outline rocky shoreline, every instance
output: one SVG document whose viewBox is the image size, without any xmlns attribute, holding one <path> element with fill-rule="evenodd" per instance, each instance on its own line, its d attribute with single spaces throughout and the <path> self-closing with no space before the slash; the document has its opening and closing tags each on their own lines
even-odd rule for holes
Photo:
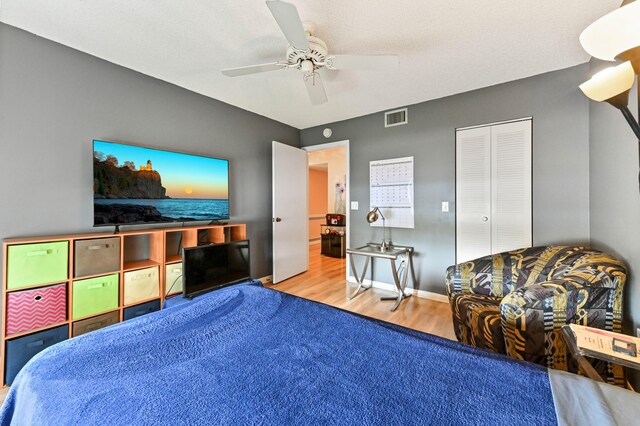
<svg viewBox="0 0 640 426">
<path fill-rule="evenodd" d="M 117 195 L 119 196 L 108 194 L 110 195 L 103 195 L 95 193 L 94 194 L 94 199 L 139 199 L 141 198 L 134 195 L 127 196 L 125 195 Z M 165 196 L 161 198 L 147 198 L 150 199 L 171 199 L 171 197 L 167 196 Z"/>
<path fill-rule="evenodd" d="M 100 204 L 94 203 L 94 225 L 109 225 L 133 223 L 175 222 L 191 221 L 196 220 L 193 218 L 174 218 L 161 215 L 156 207 L 145 205 L 117 204 Z"/>
</svg>

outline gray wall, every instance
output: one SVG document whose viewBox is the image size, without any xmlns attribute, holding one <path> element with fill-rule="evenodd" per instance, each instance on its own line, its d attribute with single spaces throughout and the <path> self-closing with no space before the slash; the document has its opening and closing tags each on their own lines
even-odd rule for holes
<svg viewBox="0 0 640 426">
<path fill-rule="evenodd" d="M 631 129 L 619 111 L 606 103 L 590 102 L 590 195 L 591 211 L 590 224 L 592 245 L 624 259 L 630 271 L 624 294 L 625 299 L 624 312 L 626 332 L 636 335 L 635 329 L 640 326 L 640 281 L 638 265 L 640 264 L 640 192 L 638 180 L 639 161 L 638 156 L 638 143 Z M 637 95 L 634 87 L 631 94 L 630 108 L 637 117 Z M 594 60 L 592 64 L 592 74 L 601 68 L 603 64 Z"/>
<path fill-rule="evenodd" d="M 589 103 L 578 89 L 578 84 L 585 80 L 590 67 L 586 64 L 575 67 L 410 106 L 408 115 L 410 124 L 384 129 L 383 112 L 303 130 L 301 134 L 302 147 L 346 139 L 350 140 L 350 155 L 351 199 L 360 203 L 360 210 L 351 214 L 350 234 L 352 246 L 381 239 L 381 229 L 370 227 L 364 219 L 369 205 L 369 160 L 414 156 L 415 204 L 415 229 L 391 229 L 392 240 L 398 244 L 413 245 L 417 251 L 415 263 L 420 289 L 444 294 L 443 279 L 445 268 L 455 262 L 455 128 L 533 116 L 534 231 L 533 240 L 536 245 L 569 242 L 589 242 Z M 392 282 L 388 267 L 380 264 L 373 277 L 375 281 Z M 451 201 L 450 213 L 441 213 L 441 201 Z M 333 128 L 333 136 L 328 140 L 321 135 L 324 127 Z"/>
<path fill-rule="evenodd" d="M 230 209 L 232 222 L 247 224 L 248 235 L 252 243 L 252 272 L 256 277 L 271 274 L 271 140 L 277 140 L 299 146 L 299 131 L 291 127 L 96 58 L 0 23 L 0 201 L 0 238 L 92 231 L 92 139 L 101 139 L 230 159 Z"/>
</svg>

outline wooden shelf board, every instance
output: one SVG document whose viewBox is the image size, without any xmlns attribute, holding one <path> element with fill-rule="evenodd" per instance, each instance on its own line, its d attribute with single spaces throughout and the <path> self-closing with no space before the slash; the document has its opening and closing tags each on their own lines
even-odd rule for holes
<svg viewBox="0 0 640 426">
<path fill-rule="evenodd" d="M 137 301 L 134 303 L 128 304 L 123 306 L 124 308 L 128 308 L 133 307 L 146 303 L 160 299 L 160 297 L 153 297 L 153 298 Z"/>
<path fill-rule="evenodd" d="M 75 281 L 93 278 L 111 275 L 118 273 L 120 273 L 120 270 L 114 270 L 116 271 L 112 271 L 98 274 L 82 276 L 75 277 L 71 280 Z"/>
<path fill-rule="evenodd" d="M 45 236 L 29 237 L 19 237 L 7 238 L 3 240 L 5 245 L 29 243 L 40 243 L 56 241 L 73 240 L 122 236 L 150 234 L 169 232 L 184 231 L 198 229 L 231 228 L 229 227 L 244 227 L 246 224 L 235 224 L 229 223 L 224 225 L 203 225 L 183 226 L 173 227 L 169 226 L 160 228 L 132 230 L 126 230 L 115 234 L 112 232 L 97 232 L 77 234 L 62 234 Z M 153 224 L 158 226 L 163 224 Z M 166 224 L 170 225 L 171 223 Z"/>
<path fill-rule="evenodd" d="M 11 335 L 7 335 L 6 338 L 8 340 L 31 334 L 50 329 L 61 326 L 69 323 L 68 319 L 67 321 L 57 323 L 38 328 L 24 331 L 19 333 L 15 333 Z"/>
<path fill-rule="evenodd" d="M 125 262 L 124 265 L 123 271 L 128 271 L 146 268 L 148 267 L 160 265 L 160 262 L 157 262 L 152 260 L 146 259 L 147 260 L 142 260 L 129 262 Z"/>
<path fill-rule="evenodd" d="M 52 282 L 27 286 L 13 289 L 6 289 L 6 293 L 10 293 L 20 291 L 36 289 L 41 287 L 45 287 L 59 284 L 63 284 L 68 282 L 68 278 L 67 280 L 56 281 Z"/>
<path fill-rule="evenodd" d="M 170 256 L 167 256 L 165 262 L 167 264 L 179 263 L 182 262 L 182 256 L 180 255 L 174 255 Z"/>
<path fill-rule="evenodd" d="M 100 315 L 117 311 L 121 310 L 118 306 L 117 308 L 115 308 L 104 311 L 81 317 L 77 318 L 73 318 L 69 321 L 71 322 L 75 322 L 90 318 L 92 318 Z"/>
<path fill-rule="evenodd" d="M 150 229 L 128 230 L 122 231 L 119 233 L 114 235 L 121 235 L 125 237 L 128 236 L 145 235 L 156 234 L 164 232 L 164 229 L 159 229 L 155 228 L 154 229 Z"/>
<path fill-rule="evenodd" d="M 5 245 L 21 244 L 32 243 L 43 243 L 57 241 L 75 240 L 96 238 L 114 236 L 118 236 L 118 234 L 98 233 L 90 233 L 86 234 L 77 234 L 55 235 L 35 237 L 30 237 L 8 238 L 3 240 Z"/>
</svg>

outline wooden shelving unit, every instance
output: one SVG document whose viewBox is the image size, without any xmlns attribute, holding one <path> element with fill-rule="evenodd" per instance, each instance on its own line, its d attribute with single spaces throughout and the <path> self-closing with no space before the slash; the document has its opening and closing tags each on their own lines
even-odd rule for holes
<svg viewBox="0 0 640 426">
<path fill-rule="evenodd" d="M 181 248 L 192 247 L 202 244 L 227 242 L 246 239 L 246 224 L 227 224 L 166 228 L 160 228 L 126 231 L 117 234 L 103 233 L 72 234 L 6 239 L 3 243 L 3 253 L 2 302 L 4 307 L 2 311 L 0 357 L 0 375 L 3 385 L 6 386 L 5 368 L 7 363 L 6 352 L 7 341 L 20 338 L 68 324 L 68 338 L 72 337 L 73 323 L 84 319 L 96 317 L 105 313 L 117 311 L 121 322 L 125 309 L 151 302 L 158 301 L 161 307 L 165 299 L 166 286 L 173 284 L 165 282 L 165 265 L 181 262 Z M 17 288 L 8 289 L 8 280 L 9 248 L 20 245 L 50 243 L 68 241 L 67 279 L 22 285 Z M 7 335 L 7 302 L 9 294 L 27 290 L 39 289 L 56 284 L 66 284 L 66 321 L 48 325 Z M 118 296 L 119 303 L 116 308 L 73 319 L 73 290 L 74 282 L 87 279 L 104 277 L 118 273 L 119 277 Z M 75 242 L 81 240 L 111 238 L 115 237 L 120 239 L 119 258 L 119 268 L 110 272 L 74 277 Z M 158 297 L 124 305 L 124 273 L 154 266 L 158 268 L 159 280 Z"/>
</svg>

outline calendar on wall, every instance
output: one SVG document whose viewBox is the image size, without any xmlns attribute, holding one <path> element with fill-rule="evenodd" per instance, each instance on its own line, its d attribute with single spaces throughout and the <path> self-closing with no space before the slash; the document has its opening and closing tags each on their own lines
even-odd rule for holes
<svg viewBox="0 0 640 426">
<path fill-rule="evenodd" d="M 370 210 L 377 207 L 382 211 L 387 227 L 414 228 L 414 196 L 413 169 L 414 161 L 413 157 L 404 157 L 404 158 L 370 161 Z M 370 224 L 374 226 L 382 226 L 382 219 Z"/>
</svg>

